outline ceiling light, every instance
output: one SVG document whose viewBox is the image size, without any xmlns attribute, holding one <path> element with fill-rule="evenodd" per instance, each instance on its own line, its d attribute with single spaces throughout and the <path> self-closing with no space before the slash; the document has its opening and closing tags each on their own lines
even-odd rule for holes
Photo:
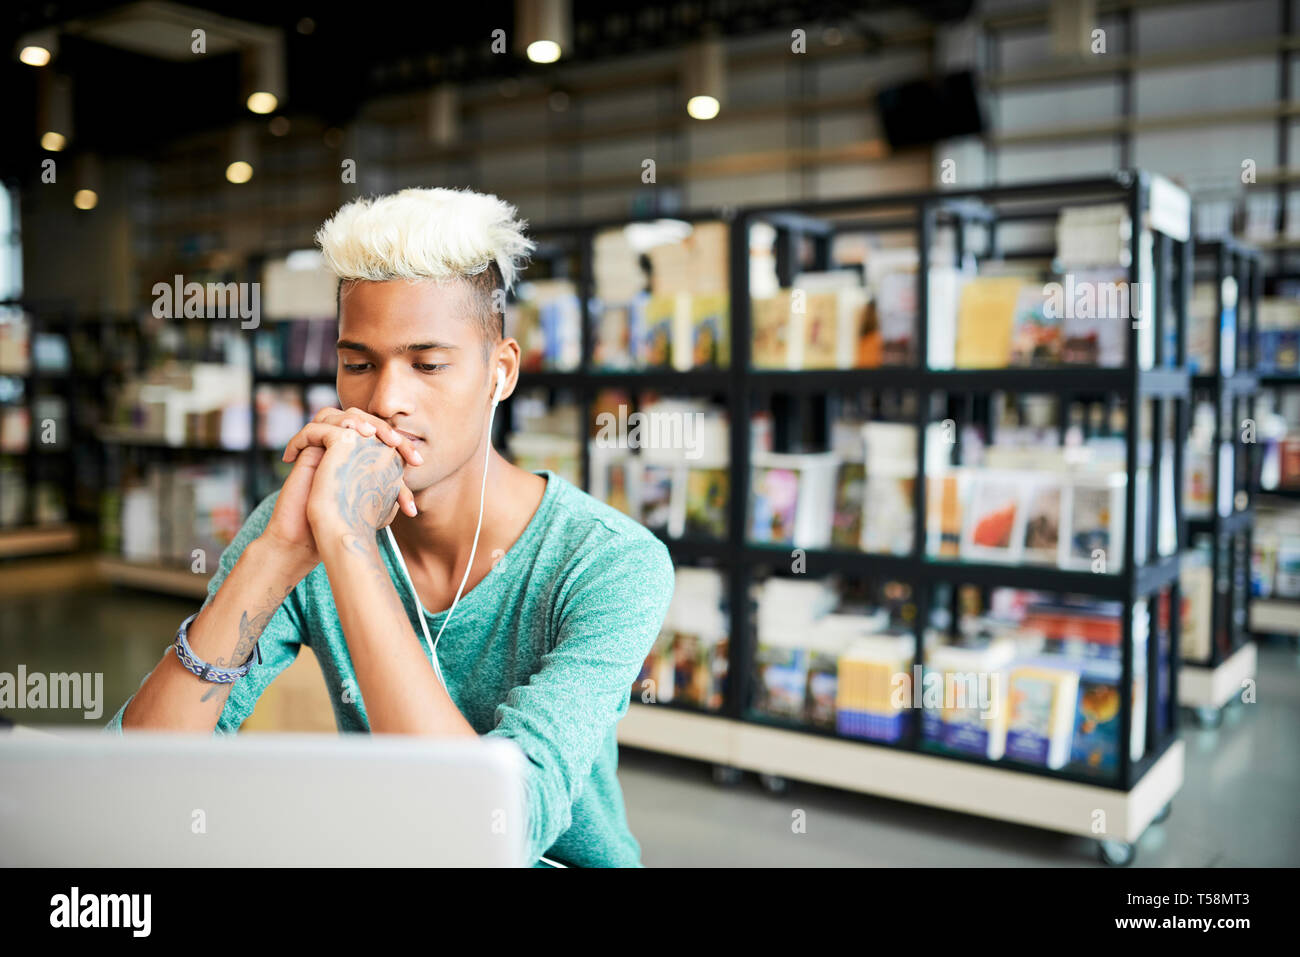
<svg viewBox="0 0 1300 957">
<path fill-rule="evenodd" d="M 273 113 L 284 100 L 286 87 L 282 37 L 277 31 L 272 39 L 244 47 L 242 62 L 242 84 L 246 106 L 251 112 L 261 115 Z"/>
<path fill-rule="evenodd" d="M 98 155 L 91 153 L 84 153 L 74 159 L 73 168 L 73 182 L 76 188 L 73 199 L 76 209 L 89 210 L 97 206 L 100 192 L 102 188 L 102 176 Z"/>
<path fill-rule="evenodd" d="M 268 114 L 274 111 L 278 105 L 278 98 L 273 94 L 266 91 L 258 91 L 250 94 L 245 103 L 251 112 L 258 114 Z"/>
<path fill-rule="evenodd" d="M 562 52 L 558 43 L 548 40 L 539 40 L 529 44 L 526 52 L 529 60 L 536 63 L 551 63 L 559 60 Z"/>
<path fill-rule="evenodd" d="M 51 53 L 47 48 L 39 46 L 34 45 L 23 47 L 19 54 L 19 60 L 25 64 L 36 67 L 41 67 L 47 65 L 50 61 L 51 57 Z"/>
<path fill-rule="evenodd" d="M 37 128 L 42 148 L 50 152 L 63 151 L 73 137 L 73 107 L 72 84 L 70 78 L 50 71 L 44 71 L 40 74 L 38 83 Z"/>
<path fill-rule="evenodd" d="M 725 97 L 725 61 L 722 43 L 716 36 L 696 42 L 686 49 L 683 65 L 683 84 L 688 114 L 697 119 L 712 119 L 718 115 Z"/>
<path fill-rule="evenodd" d="M 22 63 L 35 67 L 47 66 L 58 50 L 58 33 L 52 28 L 47 28 L 42 30 L 31 32 L 20 38 L 17 44 L 18 58 Z"/>
<path fill-rule="evenodd" d="M 226 179 L 232 184 L 245 184 L 252 178 L 257 157 L 256 152 L 257 145 L 252 122 L 237 124 L 230 132 L 227 144 L 227 164 L 225 172 Z"/>
<path fill-rule="evenodd" d="M 515 0 L 515 52 L 525 54 L 530 61 L 538 63 L 551 63 L 559 60 L 565 51 L 572 48 L 571 34 L 572 22 L 569 0 Z"/>
<path fill-rule="evenodd" d="M 714 96 L 699 95 L 689 98 L 687 105 L 687 112 L 692 118 L 700 120 L 708 120 L 716 117 L 720 111 L 719 101 Z"/>
</svg>

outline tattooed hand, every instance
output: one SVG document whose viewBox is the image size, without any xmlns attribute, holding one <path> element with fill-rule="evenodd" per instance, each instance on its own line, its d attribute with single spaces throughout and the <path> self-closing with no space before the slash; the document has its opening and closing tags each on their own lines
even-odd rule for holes
<svg viewBox="0 0 1300 957">
<path fill-rule="evenodd" d="M 375 533 L 389 524 L 398 514 L 404 463 L 402 455 L 375 437 L 368 437 L 349 429 L 344 429 L 327 448 L 316 470 L 307 505 L 308 518 L 316 541 L 323 544 L 325 540 L 341 540 L 348 548 L 374 548 Z"/>
</svg>

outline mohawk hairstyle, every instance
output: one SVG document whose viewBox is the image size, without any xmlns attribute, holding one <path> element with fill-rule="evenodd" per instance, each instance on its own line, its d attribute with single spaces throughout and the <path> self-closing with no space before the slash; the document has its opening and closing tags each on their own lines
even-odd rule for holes
<svg viewBox="0 0 1300 957">
<path fill-rule="evenodd" d="M 494 295 L 499 288 L 503 297 L 512 289 L 536 243 L 524 236 L 526 221 L 516 219 L 516 207 L 493 195 L 447 188 L 409 188 L 382 197 L 358 199 L 341 207 L 318 231 L 315 238 L 326 266 L 340 278 L 340 299 L 350 281 L 434 280 L 442 283 L 462 279 L 468 283 L 483 336 L 485 357 L 504 333 L 504 314 L 495 309 Z"/>
</svg>

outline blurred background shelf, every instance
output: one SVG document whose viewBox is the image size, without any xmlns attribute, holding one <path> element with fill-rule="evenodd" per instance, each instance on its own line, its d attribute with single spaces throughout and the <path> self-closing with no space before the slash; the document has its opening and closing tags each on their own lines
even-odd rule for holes
<svg viewBox="0 0 1300 957">
<path fill-rule="evenodd" d="M 79 528 L 71 525 L 55 525 L 0 529 L 0 558 L 74 551 L 79 547 L 80 540 Z"/>
<path fill-rule="evenodd" d="M 189 598 L 206 599 L 209 576 L 197 574 L 176 566 L 128 561 L 117 556 L 101 555 L 96 562 L 97 572 L 106 580 L 112 583 L 155 592 Z"/>
</svg>

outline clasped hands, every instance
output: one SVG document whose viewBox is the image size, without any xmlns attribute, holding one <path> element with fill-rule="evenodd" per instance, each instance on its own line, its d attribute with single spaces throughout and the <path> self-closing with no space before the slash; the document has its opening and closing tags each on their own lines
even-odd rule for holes
<svg viewBox="0 0 1300 957">
<path fill-rule="evenodd" d="M 412 493 L 403 480 L 404 467 L 423 465 L 423 458 L 410 440 L 377 417 L 354 407 L 349 409 L 325 408 L 292 438 L 282 459 L 295 465 L 282 487 L 264 535 L 312 567 L 321 560 L 318 545 L 343 539 L 354 545 L 373 545 L 374 533 L 392 523 L 400 510 L 413 517 L 417 512 Z"/>
</svg>

